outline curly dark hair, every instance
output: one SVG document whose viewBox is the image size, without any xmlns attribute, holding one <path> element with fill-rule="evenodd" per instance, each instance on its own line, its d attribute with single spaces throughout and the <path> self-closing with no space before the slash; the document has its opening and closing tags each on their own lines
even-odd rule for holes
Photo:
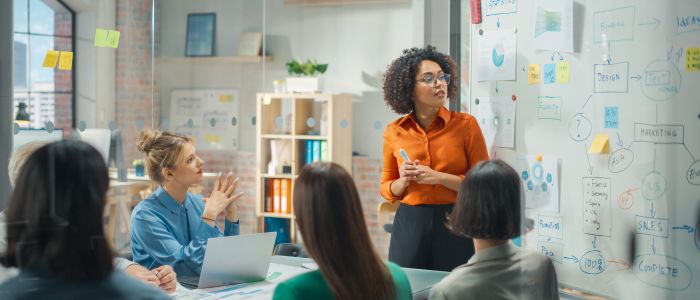
<svg viewBox="0 0 700 300">
<path fill-rule="evenodd" d="M 450 98 L 455 96 L 457 92 L 458 75 L 456 63 L 451 57 L 442 53 L 438 52 L 434 46 L 429 45 L 424 48 L 415 48 L 405 49 L 400 57 L 394 60 L 388 67 L 384 77 L 384 83 L 383 87 L 384 95 L 384 100 L 391 109 L 398 114 L 406 114 L 411 113 L 414 109 L 414 100 L 411 95 L 415 87 L 416 82 L 415 77 L 421 62 L 425 60 L 433 61 L 439 65 L 444 72 L 451 75 L 451 80 L 447 90 L 447 93 Z"/>
</svg>

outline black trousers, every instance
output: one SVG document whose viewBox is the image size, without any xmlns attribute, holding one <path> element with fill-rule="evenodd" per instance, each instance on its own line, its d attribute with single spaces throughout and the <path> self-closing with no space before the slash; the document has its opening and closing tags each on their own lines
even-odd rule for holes
<svg viewBox="0 0 700 300">
<path fill-rule="evenodd" d="M 389 254 L 389 260 L 403 267 L 445 271 L 449 271 L 466 262 L 475 253 L 472 239 L 455 235 L 446 228 L 447 216 L 452 211 L 453 205 L 426 205 L 410 206 L 402 203 L 399 207 L 393 222 Z"/>
</svg>

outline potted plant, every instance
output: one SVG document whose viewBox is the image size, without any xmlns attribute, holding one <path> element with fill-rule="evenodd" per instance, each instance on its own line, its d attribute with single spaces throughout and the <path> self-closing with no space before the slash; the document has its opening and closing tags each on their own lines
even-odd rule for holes
<svg viewBox="0 0 700 300">
<path fill-rule="evenodd" d="M 132 166 L 134 167 L 135 171 L 135 175 L 139 177 L 144 177 L 145 175 L 145 160 L 143 159 L 137 159 L 132 162 Z"/>
<path fill-rule="evenodd" d="M 288 73 L 293 76 L 286 79 L 287 92 L 307 93 L 311 93 L 320 91 L 319 79 L 316 75 L 323 74 L 327 70 L 328 64 L 319 64 L 314 60 L 308 60 L 302 63 L 294 58 L 291 62 L 286 63 Z"/>
</svg>

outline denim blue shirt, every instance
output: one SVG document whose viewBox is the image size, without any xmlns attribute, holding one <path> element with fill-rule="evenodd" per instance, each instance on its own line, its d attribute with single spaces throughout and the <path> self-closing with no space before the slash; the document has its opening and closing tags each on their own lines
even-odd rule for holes
<svg viewBox="0 0 700 300">
<path fill-rule="evenodd" d="M 164 265 L 171 265 L 178 276 L 199 276 L 203 262 L 207 240 L 213 237 L 239 235 L 239 224 L 226 221 L 223 235 L 217 226 L 212 227 L 201 219 L 204 208 L 204 203 L 201 195 L 195 195 L 188 192 L 182 206 L 160 187 L 137 205 L 132 213 L 131 239 L 133 260 L 148 269 L 152 269 Z"/>
</svg>

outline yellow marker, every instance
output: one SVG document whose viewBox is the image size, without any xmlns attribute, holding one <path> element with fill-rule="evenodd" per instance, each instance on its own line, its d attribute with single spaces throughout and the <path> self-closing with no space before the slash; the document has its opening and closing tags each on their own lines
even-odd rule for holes
<svg viewBox="0 0 700 300">
<path fill-rule="evenodd" d="M 700 71 L 700 48 L 687 48 L 686 51 L 686 72 L 696 72 Z"/>
<path fill-rule="evenodd" d="M 107 42 L 108 30 L 97 28 L 95 32 L 94 45 L 100 47 L 107 47 Z"/>
<path fill-rule="evenodd" d="M 542 155 L 540 154 L 539 153 L 536 157 L 537 162 L 542 162 Z"/>
<path fill-rule="evenodd" d="M 529 64 L 528 67 L 528 84 L 538 84 L 540 81 L 540 74 L 541 76 L 540 69 L 540 65 L 538 64 Z"/>
<path fill-rule="evenodd" d="M 588 151 L 590 153 L 604 154 L 608 154 L 610 153 L 609 146 L 609 139 L 608 134 L 597 134 L 594 138 L 594 139 Z"/>
<path fill-rule="evenodd" d="M 61 51 L 59 63 L 59 67 L 58 65 L 59 70 L 72 70 L 73 58 L 73 52 L 67 51 Z"/>
<path fill-rule="evenodd" d="M 51 51 L 47 51 L 45 58 L 43 62 L 42 67 L 49 68 L 55 68 L 59 58 L 59 51 L 49 50 Z"/>
<path fill-rule="evenodd" d="M 106 42 L 106 46 L 109 47 L 114 48 L 118 48 L 119 43 L 120 33 L 119 31 L 111 30 L 109 30 L 109 31 Z"/>
<path fill-rule="evenodd" d="M 569 62 L 563 61 L 556 63 L 556 82 L 559 83 L 565 83 L 569 82 L 570 78 L 570 67 Z"/>
</svg>

